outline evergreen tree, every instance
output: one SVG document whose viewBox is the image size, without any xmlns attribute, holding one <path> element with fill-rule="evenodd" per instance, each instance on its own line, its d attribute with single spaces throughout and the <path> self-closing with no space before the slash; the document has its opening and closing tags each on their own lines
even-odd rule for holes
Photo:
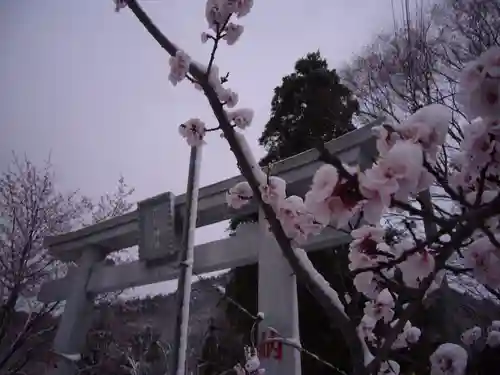
<svg viewBox="0 0 500 375">
<path fill-rule="evenodd" d="M 258 142 L 267 150 L 267 155 L 262 159 L 261 164 L 266 165 L 281 159 L 290 157 L 313 147 L 318 140 L 326 142 L 355 129 L 351 120 L 353 115 L 358 109 L 358 102 L 354 99 L 350 90 L 340 82 L 339 77 L 334 69 L 330 70 L 326 61 L 317 51 L 298 60 L 295 65 L 295 72 L 283 78 L 281 86 L 275 88 L 271 106 L 271 116 Z"/>
<path fill-rule="evenodd" d="M 284 77 L 281 85 L 275 88 L 271 106 L 271 116 L 259 141 L 260 145 L 264 146 L 268 153 L 259 164 L 266 165 L 290 157 L 314 147 L 318 141 L 327 142 L 353 130 L 352 117 L 358 109 L 358 104 L 347 87 L 340 83 L 336 70 L 329 69 L 326 61 L 317 51 L 297 60 L 294 73 Z M 339 337 L 331 327 L 328 319 L 318 304 L 305 288 L 299 286 L 298 291 L 301 339 L 304 346 L 327 360 L 339 364 L 349 357 L 348 351 L 343 345 L 334 343 L 335 337 Z M 229 295 L 250 311 L 257 312 L 257 288 L 258 273 L 257 264 L 233 269 L 231 280 L 226 289 Z M 344 249 L 330 249 L 310 255 L 311 261 L 332 285 L 343 285 L 345 276 L 340 274 L 339 262 L 347 262 L 347 258 L 342 260 L 340 254 L 348 254 Z M 227 309 L 228 318 L 240 333 L 248 333 L 251 327 L 252 321 L 240 313 L 237 308 L 229 305 Z M 308 357 L 303 357 L 303 373 L 325 374 L 331 373 L 331 369 Z M 232 219 L 229 230 L 234 230 L 241 222 L 256 221 L 256 215 Z"/>
</svg>

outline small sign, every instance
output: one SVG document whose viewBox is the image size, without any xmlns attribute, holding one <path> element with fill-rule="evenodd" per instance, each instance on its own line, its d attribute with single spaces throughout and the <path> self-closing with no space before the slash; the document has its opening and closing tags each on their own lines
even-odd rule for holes
<svg viewBox="0 0 500 375">
<path fill-rule="evenodd" d="M 272 329 L 262 332 L 261 337 L 259 348 L 259 357 L 266 359 L 274 359 L 281 362 L 283 355 L 283 343 L 279 341 L 266 341 L 270 338 L 278 337 L 277 333 Z"/>
<path fill-rule="evenodd" d="M 140 202 L 138 203 L 139 222 L 139 259 L 147 261 L 156 260 L 162 260 L 174 258 L 178 255 L 178 242 L 176 237 L 175 224 L 175 197 L 172 193 L 168 192 Z"/>
</svg>

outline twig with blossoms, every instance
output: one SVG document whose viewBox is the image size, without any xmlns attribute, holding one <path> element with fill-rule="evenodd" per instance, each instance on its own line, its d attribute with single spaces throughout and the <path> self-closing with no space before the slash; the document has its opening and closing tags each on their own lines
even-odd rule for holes
<svg viewBox="0 0 500 375">
<path fill-rule="evenodd" d="M 321 156 L 328 163 L 319 168 L 305 197 L 286 196 L 286 182 L 275 176 L 268 176 L 256 163 L 243 135 L 235 130 L 235 124 L 242 129 L 250 124 L 252 116 L 226 112 L 224 106 L 232 109 L 238 102 L 237 94 L 223 86 L 214 62 L 215 46 L 207 68 L 193 61 L 160 32 L 134 0 L 126 0 L 129 7 L 149 32 L 172 57 L 170 79 L 174 85 L 188 76 L 205 94 L 246 181 L 228 192 L 232 199 L 236 192 L 237 198 L 228 200 L 241 206 L 253 197 L 258 202 L 282 252 L 300 281 L 305 284 L 343 335 L 350 350 L 353 363 L 353 374 L 399 374 L 399 364 L 388 358 L 389 352 L 416 342 L 420 333 L 409 321 L 429 291 L 440 283 L 447 260 L 471 238 L 472 242 L 464 254 L 477 279 L 489 286 L 500 287 L 500 278 L 492 271 L 500 271 L 500 251 L 496 245 L 499 227 L 500 196 L 489 196 L 487 203 L 483 193 L 498 192 L 499 187 L 492 184 L 500 173 L 500 148 L 496 145 L 500 132 L 499 122 L 491 119 L 500 115 L 499 84 L 496 75 L 500 67 L 500 49 L 488 51 L 466 70 L 462 79 L 465 90 L 464 103 L 476 115 L 483 116 L 464 130 L 465 140 L 455 161 L 457 173 L 451 176 L 442 175 L 441 170 L 433 167 L 444 144 L 452 118 L 446 105 L 431 105 L 419 109 L 405 121 L 377 129 L 377 146 L 379 157 L 371 168 L 363 171 L 344 165 L 331 155 Z M 358 322 L 347 315 L 337 293 L 313 267 L 305 252 L 297 245 L 332 223 L 338 228 L 344 227 L 355 217 L 362 217 L 366 224 L 352 232 L 354 239 L 349 248 L 350 270 L 376 265 L 396 258 L 401 262 L 390 269 L 382 267 L 375 272 L 367 270 L 354 276 L 355 288 L 368 298 L 364 317 Z M 403 242 L 390 247 L 385 243 L 379 226 L 382 215 L 395 207 L 422 219 L 431 239 L 433 233 L 446 233 L 450 239 L 445 241 L 438 237 L 432 245 L 418 247 L 426 241 L 416 241 L 418 250 L 401 256 L 412 247 Z M 209 27 L 216 30 L 215 41 L 223 37 L 232 45 L 230 34 L 237 39 L 243 29 L 227 23 L 233 13 L 241 17 L 249 12 L 253 4 L 252 0 L 207 0 L 206 16 Z M 454 368 L 454 375 L 463 375 L 467 358 L 462 348 L 454 344 L 443 344 L 430 358 L 432 371 L 438 374 L 443 362 Z M 463 212 L 448 219 L 434 215 L 427 191 L 436 180 L 458 204 Z M 399 286 L 396 274 L 407 288 L 414 290 L 413 299 L 396 318 L 392 311 L 397 294 L 384 287 L 384 281 L 392 286 Z M 205 124 L 195 119 L 180 131 L 189 144 L 202 145 L 206 132 Z M 480 196 L 473 201 L 484 202 L 474 208 L 464 203 L 474 193 Z M 415 208 L 409 202 L 417 197 L 422 209 Z M 237 125 L 238 117 L 245 117 L 244 126 Z M 483 234 L 484 230 L 493 232 L 493 237 Z"/>
<path fill-rule="evenodd" d="M 241 144 L 241 135 L 236 134 L 231 124 L 221 102 L 228 102 L 221 99 L 218 94 L 229 95 L 221 90 L 217 90 L 220 81 L 212 79 L 214 71 L 213 67 L 208 81 L 198 63 L 191 63 L 189 67 L 189 73 L 198 81 L 206 96 L 228 143 L 238 162 L 241 172 L 248 182 L 263 211 L 265 217 L 268 221 L 272 231 L 285 257 L 300 281 L 304 283 L 322 306 L 332 321 L 342 332 L 347 344 L 351 350 L 355 371 L 361 375 L 364 371 L 364 365 L 360 360 L 363 356 L 362 346 L 353 325 L 340 307 L 330 297 L 327 291 L 317 281 L 303 265 L 291 246 L 290 241 L 277 218 L 273 207 L 262 200 L 260 192 L 260 185 L 254 173 L 255 167 L 250 164 Z M 135 0 L 126 0 L 129 8 L 158 43 L 172 56 L 177 56 L 178 50 L 175 45 L 159 31 Z"/>
</svg>

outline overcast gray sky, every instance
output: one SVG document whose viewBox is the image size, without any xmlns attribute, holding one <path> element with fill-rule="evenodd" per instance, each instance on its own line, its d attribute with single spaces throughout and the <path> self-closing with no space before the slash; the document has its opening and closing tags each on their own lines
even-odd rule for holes
<svg viewBox="0 0 500 375">
<path fill-rule="evenodd" d="M 43 162 L 50 153 L 60 186 L 65 189 L 80 189 L 83 193 L 96 197 L 113 189 L 120 174 L 124 176 L 128 184 L 136 188 L 134 199 L 139 200 L 168 190 L 180 195 L 185 190 L 189 149 L 177 132 L 177 125 L 192 117 L 199 117 L 209 125 L 215 122 L 204 97 L 186 82 L 174 88 L 168 81 L 168 57 L 126 8 L 116 15 L 112 0 L 1 0 L 0 5 L 0 168 L 5 168 L 11 157 L 11 152 L 26 153 L 32 161 Z M 263 153 L 256 142 L 268 118 L 273 90 L 292 69 L 295 61 L 306 53 L 319 49 L 333 67 L 339 68 L 371 41 L 376 33 L 393 27 L 391 0 L 255 0 L 254 10 L 240 21 L 246 29 L 239 42 L 231 47 L 223 45 L 216 57 L 222 73 L 231 72 L 228 86 L 240 94 L 240 106 L 253 108 L 256 114 L 252 128 L 247 133 L 248 140 L 260 157 Z M 204 17 L 205 0 L 141 0 L 141 4 L 163 32 L 198 61 L 207 62 L 211 46 L 200 44 L 200 34 L 207 29 Z M 237 174 L 236 164 L 225 141 L 214 135 L 208 138 L 203 160 L 202 186 Z M 220 225 L 216 228 L 202 230 L 196 242 L 216 239 L 224 232 Z M 397 13 L 400 8 L 400 0 L 394 0 Z"/>
</svg>

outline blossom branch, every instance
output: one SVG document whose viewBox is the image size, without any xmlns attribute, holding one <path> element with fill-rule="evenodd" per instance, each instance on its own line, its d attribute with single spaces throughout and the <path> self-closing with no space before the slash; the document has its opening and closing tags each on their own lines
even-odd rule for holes
<svg viewBox="0 0 500 375">
<path fill-rule="evenodd" d="M 191 64 L 188 71 L 200 84 L 204 92 L 235 157 L 242 173 L 252 189 L 276 239 L 285 258 L 300 281 L 303 282 L 325 311 L 334 325 L 341 331 L 351 352 L 351 358 L 353 362 L 354 374 L 362 374 L 366 371 L 362 363 L 363 349 L 355 328 L 348 318 L 330 298 L 330 297 L 302 265 L 300 260 L 293 250 L 290 241 L 283 230 L 272 207 L 263 201 L 259 189 L 259 183 L 255 177 L 251 166 L 236 136 L 233 128 L 229 122 L 217 94 L 207 80 L 204 73 L 196 65 Z M 176 55 L 177 49 L 173 43 L 164 35 L 159 30 L 138 4 L 136 0 L 127 0 L 127 5 L 137 18 L 156 41 L 172 56 Z"/>
</svg>

